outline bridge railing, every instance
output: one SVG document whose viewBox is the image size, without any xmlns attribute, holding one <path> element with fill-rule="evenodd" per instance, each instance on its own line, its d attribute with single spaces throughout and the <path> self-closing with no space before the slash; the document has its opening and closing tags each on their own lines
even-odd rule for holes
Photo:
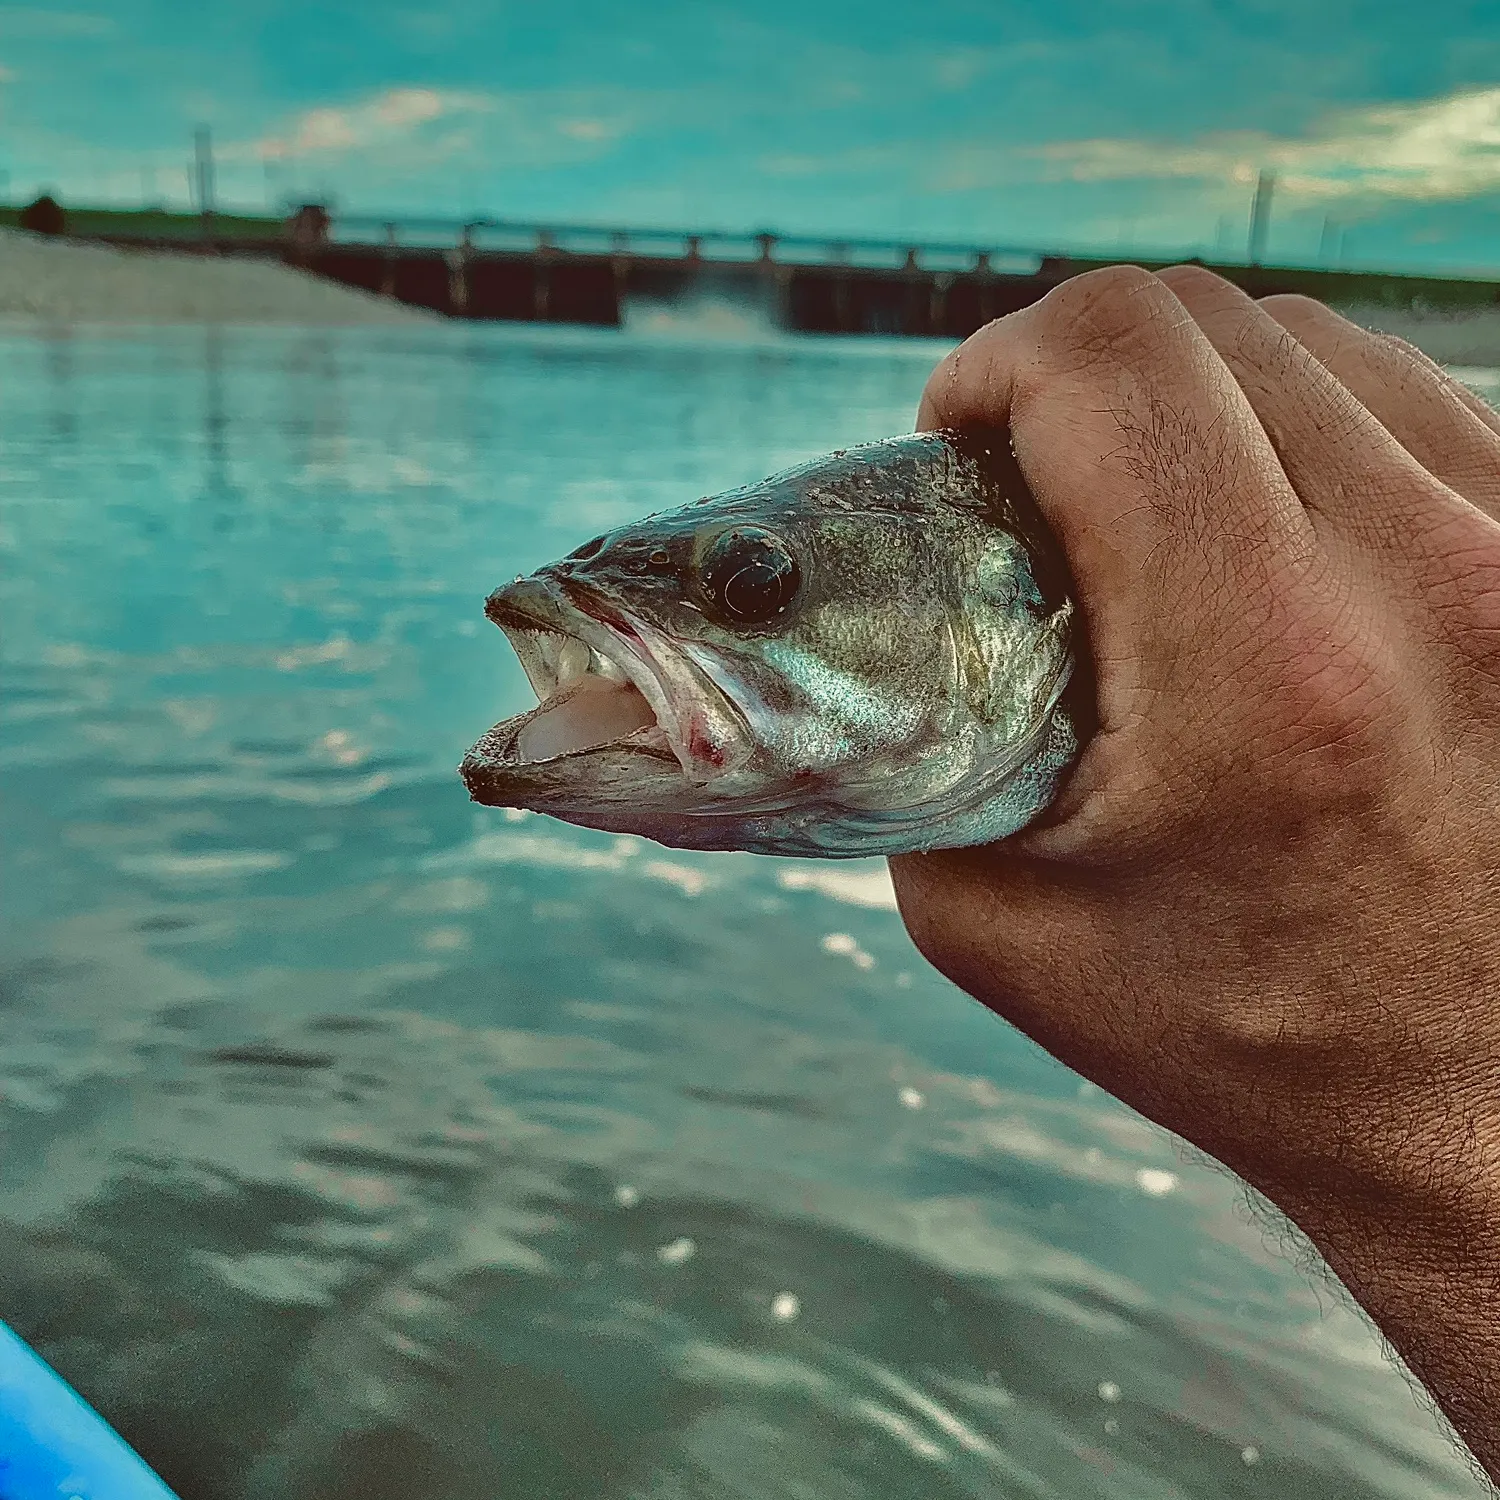
<svg viewBox="0 0 1500 1500">
<path fill-rule="evenodd" d="M 69 233 L 123 243 L 272 249 L 289 242 L 307 251 L 323 243 L 385 246 L 393 250 L 504 251 L 532 256 L 605 255 L 629 260 L 865 268 L 883 271 L 918 271 L 935 274 L 991 271 L 998 274 L 1031 275 L 1039 269 L 1044 257 L 1030 248 L 1006 245 L 864 237 L 835 238 L 802 234 L 683 229 L 672 227 L 633 228 L 573 222 L 542 222 L 501 218 L 331 213 L 322 206 L 308 204 L 283 219 L 247 214 L 177 214 L 160 211 L 69 211 Z"/>
<path fill-rule="evenodd" d="M 1020 247 L 941 242 L 916 244 L 903 240 L 870 238 L 831 239 L 809 235 L 689 230 L 670 228 L 630 229 L 578 223 L 547 223 L 489 218 L 385 217 L 374 215 L 339 215 L 331 221 L 330 236 L 334 241 L 400 247 L 505 251 L 534 254 L 604 254 L 631 258 L 743 263 L 754 261 L 795 265 L 844 265 L 883 269 L 1034 274 L 1043 258 L 1034 251 Z"/>
</svg>

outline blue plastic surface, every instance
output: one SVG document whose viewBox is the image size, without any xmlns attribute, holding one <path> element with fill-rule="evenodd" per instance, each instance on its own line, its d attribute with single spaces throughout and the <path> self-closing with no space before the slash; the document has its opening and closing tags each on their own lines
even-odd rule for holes
<svg viewBox="0 0 1500 1500">
<path fill-rule="evenodd" d="M 113 1430 L 110 1426 L 9 1328 L 0 1323 L 0 1500 L 176 1500 L 172 1493 Z"/>
</svg>

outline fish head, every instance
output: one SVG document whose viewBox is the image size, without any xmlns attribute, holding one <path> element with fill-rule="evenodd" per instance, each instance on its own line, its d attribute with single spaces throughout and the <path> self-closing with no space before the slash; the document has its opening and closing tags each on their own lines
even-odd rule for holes
<svg viewBox="0 0 1500 1500">
<path fill-rule="evenodd" d="M 925 434 L 852 448 L 759 483 L 615 529 L 490 595 L 485 611 L 507 634 L 540 701 L 536 708 L 496 726 L 466 756 L 462 773 L 475 800 L 548 812 L 590 826 L 643 834 L 674 846 L 822 852 L 836 825 L 900 819 L 899 803 L 927 805 L 951 793 L 981 752 L 997 700 L 995 658 L 1009 650 L 1024 668 L 1050 613 L 1023 529 L 1006 524 L 975 478 L 974 460 L 945 435 Z M 870 853 L 867 841 L 837 852 Z M 1025 708 L 1037 709 L 1033 682 Z"/>
</svg>

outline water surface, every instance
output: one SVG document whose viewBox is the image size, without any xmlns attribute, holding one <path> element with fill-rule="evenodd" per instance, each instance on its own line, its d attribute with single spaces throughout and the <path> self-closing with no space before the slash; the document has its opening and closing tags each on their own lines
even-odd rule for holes
<svg viewBox="0 0 1500 1500">
<path fill-rule="evenodd" d="M 0 623 L 3 627 L 0 991 L 0 1308 L 190 1500 L 377 1500 L 950 1497 L 1460 1497 L 1483 1493 L 1357 1317 L 1265 1243 L 1224 1176 L 1180 1157 L 1166 1136 L 1067 1071 L 925 968 L 898 924 L 883 868 L 691 855 L 470 806 L 453 767 L 480 730 L 530 700 L 520 671 L 480 609 L 490 588 L 608 526 L 833 448 L 905 430 L 938 347 L 888 341 L 709 340 L 663 335 L 491 328 L 10 334 L 0 340 Z"/>
</svg>

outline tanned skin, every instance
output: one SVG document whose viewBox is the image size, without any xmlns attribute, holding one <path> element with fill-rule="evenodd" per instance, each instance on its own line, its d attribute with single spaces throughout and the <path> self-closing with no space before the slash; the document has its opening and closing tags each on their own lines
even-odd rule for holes
<svg viewBox="0 0 1500 1500">
<path fill-rule="evenodd" d="M 974 335 L 933 372 L 920 425 L 1009 424 L 1018 461 L 1071 563 L 1095 672 L 1099 727 L 1047 822 L 997 846 L 892 859 L 902 916 L 921 950 L 938 968 L 1065 1063 L 1236 1171 L 1303 1230 L 1441 1407 L 1491 1478 L 1500 1480 L 1500 417 L 1409 345 L 1362 330 L 1306 298 L 1252 299 L 1201 267 L 1158 273 L 1117 266 L 1080 277 Z"/>
</svg>

